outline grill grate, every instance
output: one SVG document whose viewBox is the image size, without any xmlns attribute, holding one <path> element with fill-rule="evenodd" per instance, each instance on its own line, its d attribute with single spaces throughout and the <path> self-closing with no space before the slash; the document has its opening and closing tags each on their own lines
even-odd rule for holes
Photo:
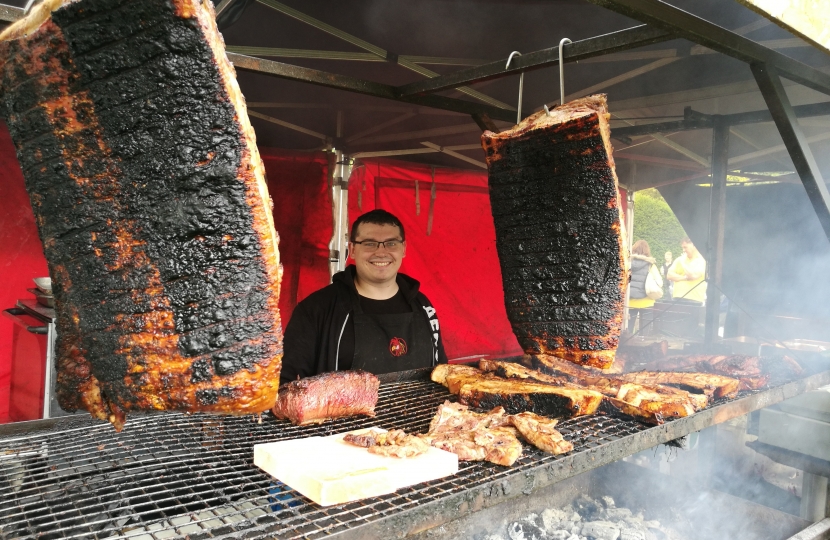
<svg viewBox="0 0 830 540">
<path fill-rule="evenodd" d="M 393 494 L 324 509 L 253 466 L 253 444 L 278 440 L 339 433 L 372 425 L 425 433 L 439 403 L 456 397 L 430 381 L 409 381 L 381 385 L 376 418 L 350 418 L 331 421 L 319 426 L 297 427 L 266 414 L 260 424 L 251 417 L 227 417 L 175 414 L 133 415 L 120 435 L 109 426 L 86 418 L 73 419 L 73 424 L 59 424 L 57 430 L 0 439 L 0 538 L 130 538 L 136 540 L 156 540 L 187 536 L 191 538 L 319 538 L 389 517 L 395 514 L 492 481 L 523 473 L 563 457 L 544 453 L 526 444 L 523 456 L 510 468 L 484 463 L 461 463 L 459 474 L 399 490 Z M 636 421 L 601 415 L 564 420 L 557 428 L 575 445 L 575 455 L 650 428 Z"/>
</svg>

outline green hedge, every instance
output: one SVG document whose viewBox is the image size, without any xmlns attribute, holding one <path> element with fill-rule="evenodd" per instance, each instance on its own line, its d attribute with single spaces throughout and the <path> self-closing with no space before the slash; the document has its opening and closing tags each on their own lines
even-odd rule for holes
<svg viewBox="0 0 830 540">
<path fill-rule="evenodd" d="M 671 251 L 675 259 L 681 252 L 680 242 L 686 234 L 683 228 L 666 202 L 655 188 L 636 192 L 634 208 L 634 241 L 645 239 L 649 244 L 652 255 L 660 265 L 666 251 Z"/>
</svg>

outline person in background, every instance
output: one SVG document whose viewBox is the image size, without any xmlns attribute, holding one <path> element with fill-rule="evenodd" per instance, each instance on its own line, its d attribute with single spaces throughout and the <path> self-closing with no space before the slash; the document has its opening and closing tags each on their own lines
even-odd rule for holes
<svg viewBox="0 0 830 540">
<path fill-rule="evenodd" d="M 667 278 L 674 283 L 672 297 L 677 302 L 701 305 L 706 302 L 706 285 L 704 281 L 706 270 L 706 262 L 690 239 L 686 237 L 681 242 L 683 253 L 672 264 L 667 273 Z"/>
<path fill-rule="evenodd" d="M 330 371 L 360 369 L 379 374 L 430 367 L 447 361 L 435 308 L 419 289 L 419 281 L 398 272 L 407 250 L 404 227 L 397 217 L 383 209 L 376 209 L 357 217 L 350 231 L 349 255 L 354 263 L 333 276 L 331 284 L 311 294 L 296 306 L 284 333 L 284 353 L 280 378 L 281 383 Z"/>
<path fill-rule="evenodd" d="M 646 281 L 650 273 L 657 283 L 662 287 L 662 278 L 653 258 L 651 256 L 649 244 L 642 239 L 635 242 L 632 249 L 630 284 L 628 332 L 633 334 L 638 315 L 640 319 L 640 332 L 642 332 L 653 323 L 653 308 L 655 300 L 647 296 L 646 289 Z"/>
<path fill-rule="evenodd" d="M 664 292 L 667 298 L 671 298 L 673 291 L 673 282 L 668 279 L 668 271 L 673 261 L 673 256 L 671 251 L 667 251 L 664 255 L 664 261 L 661 267 L 661 275 L 664 281 Z"/>
</svg>

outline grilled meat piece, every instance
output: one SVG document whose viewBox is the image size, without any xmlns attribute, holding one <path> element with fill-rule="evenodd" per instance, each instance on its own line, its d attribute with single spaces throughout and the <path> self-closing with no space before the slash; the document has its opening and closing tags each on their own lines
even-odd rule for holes
<svg viewBox="0 0 830 540">
<path fill-rule="evenodd" d="M 461 386 L 467 382 L 485 379 L 493 379 L 494 375 L 488 373 L 484 373 L 480 370 L 472 366 L 462 365 L 439 364 L 433 370 L 431 376 L 432 380 L 447 387 L 451 393 L 458 394 Z"/>
<path fill-rule="evenodd" d="M 672 386 L 718 398 L 727 397 L 733 397 L 738 393 L 740 382 L 736 379 L 720 375 L 704 373 L 670 372 L 641 371 L 619 375 L 621 379 L 633 383 L 648 385 L 665 385 Z"/>
<path fill-rule="evenodd" d="M 531 369 L 516 363 L 510 362 L 491 360 L 482 358 L 479 362 L 479 370 L 489 373 L 492 373 L 499 377 L 507 379 L 522 379 L 549 384 L 556 386 L 579 388 L 564 377 L 557 377 L 543 373 L 537 370 Z"/>
<path fill-rule="evenodd" d="M 502 406 L 511 414 L 527 411 L 531 411 L 548 416 L 563 417 L 591 414 L 596 411 L 602 396 L 598 393 L 575 386 L 567 387 L 559 387 L 530 380 L 503 379 L 470 366 L 437 366 L 433 371 L 433 380 L 442 380 L 452 393 L 458 394 L 461 403 L 487 409 Z"/>
<path fill-rule="evenodd" d="M 510 417 L 511 421 L 523 438 L 538 448 L 544 451 L 555 455 L 573 451 L 573 444 L 565 440 L 561 434 L 554 428 L 557 424 L 557 420 L 540 416 L 530 412 L 523 412 Z"/>
<path fill-rule="evenodd" d="M 553 357 L 541 355 L 533 359 L 539 368 L 567 377 L 574 383 L 600 392 L 608 398 L 614 398 L 628 404 L 624 406 L 609 400 L 606 409 L 636 416 L 640 416 L 647 420 L 653 417 L 652 422 L 660 423 L 661 418 L 685 417 L 706 407 L 708 400 L 706 395 L 693 394 L 683 390 L 667 386 L 642 384 L 634 384 L 623 379 L 620 375 L 608 376 L 599 370 L 580 367 Z"/>
<path fill-rule="evenodd" d="M 452 403 L 447 401 L 438 407 L 437 411 L 430 424 L 429 433 L 433 433 L 441 431 L 461 430 L 472 431 L 482 428 L 488 428 L 503 427 L 509 425 L 509 420 L 503 407 L 496 407 L 485 413 L 479 413 L 469 410 L 468 406 L 457 403 Z"/>
<path fill-rule="evenodd" d="M 493 379 L 489 380 L 484 379 L 465 383 L 461 386 L 459 392 L 459 401 L 464 404 L 487 409 L 501 405 L 510 415 L 526 411 L 552 417 L 569 417 L 593 414 L 598 409 L 603 395 L 592 390 L 557 387 L 546 384 L 514 380 Z"/>
<path fill-rule="evenodd" d="M 579 99 L 555 108 L 550 115 L 543 111 L 530 116 L 512 129 L 497 133 L 487 131 L 481 136 L 489 172 L 490 197 L 508 318 L 522 348 L 529 354 L 554 354 L 575 363 L 607 368 L 612 364 L 621 331 L 626 274 L 623 220 L 612 153 L 605 95 L 596 95 Z"/>
<path fill-rule="evenodd" d="M 347 443 L 367 448 L 370 453 L 391 457 L 404 458 L 410 458 L 425 453 L 429 448 L 429 444 L 420 438 L 406 433 L 401 430 L 393 430 L 386 432 L 371 430 L 356 434 L 352 433 L 346 434 L 343 439 Z"/>
<path fill-rule="evenodd" d="M 459 460 L 466 461 L 488 461 L 499 465 L 510 466 L 521 456 L 523 450 L 521 443 L 509 428 L 495 428 L 493 429 L 479 429 L 472 431 L 463 430 L 432 433 L 420 436 L 432 446 L 458 455 Z"/>
<path fill-rule="evenodd" d="M 282 357 L 278 301 L 281 270 L 264 171 L 232 65 L 227 61 L 210 3 L 197 0 L 147 0 L 127 2 L 104 0 L 46 0 L 0 35 L 0 89 L 2 112 L 14 140 L 52 278 L 57 314 L 57 397 L 64 410 L 84 409 L 120 429 L 129 410 L 171 410 L 239 414 L 263 412 L 274 405 Z"/>
<path fill-rule="evenodd" d="M 445 402 L 438 409 L 431 423 L 428 434 L 418 436 L 434 447 L 457 454 L 461 461 L 488 461 L 501 465 L 510 466 L 521 456 L 522 446 L 516 435 L 515 429 L 508 426 L 509 418 L 505 416 L 504 408 L 497 407 L 487 413 L 478 413 L 468 410 L 467 406 L 455 403 Z"/>
<path fill-rule="evenodd" d="M 360 370 L 323 373 L 319 375 L 290 382 L 280 387 L 277 399 L 272 411 L 277 418 L 286 419 L 297 425 L 320 423 L 330 419 L 359 415 L 374 417 L 374 409 L 378 399 L 379 380 L 375 375 Z"/>
<path fill-rule="evenodd" d="M 739 379 L 740 383 L 739 390 L 758 389 L 768 384 L 771 375 L 765 372 L 762 360 L 759 356 L 741 355 L 683 355 L 670 357 L 658 362 L 654 362 L 650 367 L 656 370 L 664 371 L 690 371 L 703 372 L 723 375 Z"/>
</svg>

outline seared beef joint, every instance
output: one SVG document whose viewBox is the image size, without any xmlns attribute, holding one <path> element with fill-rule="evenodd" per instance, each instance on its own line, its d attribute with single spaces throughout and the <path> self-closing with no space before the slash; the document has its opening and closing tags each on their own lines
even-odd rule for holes
<svg viewBox="0 0 830 540">
<path fill-rule="evenodd" d="M 297 425 L 320 423 L 330 419 L 357 415 L 374 416 L 374 409 L 378 399 L 379 380 L 375 375 L 361 370 L 330 372 L 290 382 L 280 387 L 279 392 L 273 412 L 277 418 L 286 419 Z"/>
<path fill-rule="evenodd" d="M 548 114 L 542 111 L 527 118 L 514 128 L 497 134 L 487 131 L 481 136 L 489 171 L 490 196 L 508 318 L 521 346 L 529 354 L 551 354 L 579 364 L 608 368 L 613 362 L 621 329 L 626 282 L 623 225 L 604 94 L 584 98 L 559 106 Z"/>
<path fill-rule="evenodd" d="M 0 35 L 0 108 L 14 140 L 52 278 L 57 312 L 57 395 L 63 409 L 85 409 L 121 429 L 128 410 L 174 410 L 239 414 L 263 412 L 274 405 L 283 351 L 278 304 L 281 270 L 264 173 L 242 97 L 215 23 L 211 3 L 198 0 L 46 0 Z"/>
</svg>

